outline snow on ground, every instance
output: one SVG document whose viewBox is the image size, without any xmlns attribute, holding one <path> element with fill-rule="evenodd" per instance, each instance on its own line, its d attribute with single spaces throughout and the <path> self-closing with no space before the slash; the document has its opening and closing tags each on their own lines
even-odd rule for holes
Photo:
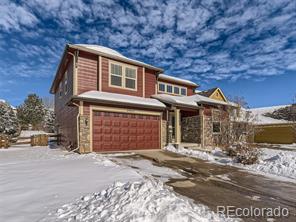
<svg viewBox="0 0 296 222">
<path fill-rule="evenodd" d="M 134 168 L 115 164 L 107 155 L 93 154 L 81 155 L 67 152 L 60 149 L 51 149 L 47 147 L 40 147 L 18 146 L 0 150 L 0 221 L 8 222 L 13 221 L 103 221 L 211 221 L 222 221 L 229 220 L 216 214 L 203 205 L 196 205 L 190 200 L 176 194 L 159 180 L 151 179 L 152 173 L 157 173 L 165 178 L 170 176 L 177 177 L 178 173 L 170 172 L 163 168 L 154 168 L 140 161 L 136 163 L 138 167 Z M 145 172 L 141 170 L 147 168 Z"/>
<path fill-rule="evenodd" d="M 52 150 L 46 147 L 19 147 L 19 148 L 0 149 L 0 221 L 36 221 L 43 217 L 60 206 L 64 204 L 72 201 L 78 197 L 89 193 L 96 192 L 106 189 L 109 185 L 117 181 L 127 182 L 128 181 L 135 181 L 142 178 L 132 169 L 125 167 L 120 167 L 101 155 L 90 154 L 86 155 L 70 154 L 64 151 L 58 149 Z"/>
<path fill-rule="evenodd" d="M 226 218 L 219 216 L 211 211 L 203 205 L 196 205 L 191 200 L 180 197 L 173 192 L 172 188 L 169 188 L 159 181 L 153 179 L 147 178 L 139 182 L 131 182 L 123 183 L 117 182 L 107 189 L 100 192 L 81 197 L 74 202 L 63 206 L 54 214 L 50 217 L 44 220 L 45 221 L 115 221 L 225 221 Z"/>
<path fill-rule="evenodd" d="M 287 107 L 289 105 L 283 105 L 281 106 L 277 106 L 265 107 L 249 109 L 254 117 L 254 122 L 257 124 L 276 124 L 283 123 L 287 123 L 290 121 L 285 120 L 275 119 L 270 117 L 264 116 L 264 114 L 269 113 L 271 113 L 279 109 Z"/>
<path fill-rule="evenodd" d="M 277 150 L 275 149 L 261 148 L 260 153 L 259 162 L 256 164 L 248 165 L 244 165 L 237 163 L 231 158 L 225 154 L 218 148 L 214 149 L 211 153 L 197 150 L 187 149 L 181 147 L 177 149 L 171 145 L 164 148 L 169 151 L 185 155 L 201 159 L 219 164 L 229 165 L 245 169 L 249 171 L 264 175 L 270 177 L 278 179 L 292 182 L 296 182 L 296 151 Z"/>
</svg>

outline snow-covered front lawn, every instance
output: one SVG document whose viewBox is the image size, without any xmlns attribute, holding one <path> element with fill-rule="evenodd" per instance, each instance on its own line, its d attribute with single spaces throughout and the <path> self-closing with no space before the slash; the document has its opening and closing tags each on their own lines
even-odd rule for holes
<svg viewBox="0 0 296 222">
<path fill-rule="evenodd" d="M 260 148 L 260 153 L 259 162 L 255 164 L 249 165 L 244 165 L 236 162 L 231 158 L 224 154 L 221 150 L 217 148 L 210 153 L 208 152 L 198 150 L 186 149 L 181 147 L 177 149 L 171 145 L 165 147 L 166 150 L 177 153 L 193 157 L 205 160 L 219 164 L 229 165 L 245 169 L 251 172 L 261 174 L 281 180 L 290 181 L 296 183 L 296 151 L 292 150 L 291 151 L 271 149 L 265 148 Z M 284 146 L 281 147 L 284 148 Z"/>
<path fill-rule="evenodd" d="M 141 166 L 137 169 L 115 164 L 107 155 L 92 154 L 82 155 L 70 153 L 57 149 L 51 149 L 47 147 L 31 147 L 19 146 L 0 151 L 0 221 L 74 221 L 222 221 L 229 220 L 210 211 L 205 205 L 196 204 L 182 196 L 175 194 L 172 189 L 163 184 L 162 180 L 154 179 L 148 173 L 150 166 L 146 165 Z M 163 171 L 151 167 L 152 172 L 163 173 L 166 177 L 171 174 L 165 167 Z M 144 167 L 147 171 L 141 171 Z"/>
</svg>

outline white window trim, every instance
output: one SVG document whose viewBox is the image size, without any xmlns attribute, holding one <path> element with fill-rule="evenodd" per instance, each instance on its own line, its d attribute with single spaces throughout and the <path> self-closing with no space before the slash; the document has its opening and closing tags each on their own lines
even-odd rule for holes
<svg viewBox="0 0 296 222">
<path fill-rule="evenodd" d="M 187 96 L 187 88 L 179 85 L 169 83 L 163 82 L 159 82 L 158 80 L 158 92 L 161 93 L 165 93 L 173 95 L 186 96 Z M 179 87 L 179 94 L 175 94 L 174 91 L 174 87 Z M 167 89 L 167 85 L 171 85 L 172 87 L 172 92 L 168 92 Z M 164 84 L 165 88 L 165 90 L 163 91 L 160 90 L 160 84 Z M 186 94 L 184 95 L 181 94 L 181 89 L 185 89 Z"/>
<path fill-rule="evenodd" d="M 138 67 L 126 64 L 111 60 L 109 60 L 109 81 L 108 86 L 114 88 L 119 88 L 121 89 L 133 91 L 137 91 L 137 87 L 138 71 Z M 122 67 L 122 74 L 121 76 L 111 73 L 111 64 L 118 65 Z M 113 85 L 111 83 L 111 75 L 117 76 L 121 77 L 121 86 Z M 130 79 L 135 80 L 135 87 L 134 89 L 126 87 L 125 79 Z M 127 77 L 126 76 L 126 68 L 134 69 L 135 71 L 135 78 Z"/>
</svg>

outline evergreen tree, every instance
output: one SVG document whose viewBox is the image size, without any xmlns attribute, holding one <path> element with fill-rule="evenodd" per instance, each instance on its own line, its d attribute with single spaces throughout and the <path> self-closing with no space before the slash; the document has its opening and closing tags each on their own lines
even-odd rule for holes
<svg viewBox="0 0 296 222">
<path fill-rule="evenodd" d="M 17 108 L 17 116 L 20 122 L 23 127 L 27 127 L 30 123 L 33 127 L 33 129 L 39 129 L 42 125 L 44 119 L 45 113 L 44 105 L 41 98 L 40 98 L 35 94 L 29 94 L 27 98 L 28 99 L 25 99 L 24 103 Z"/>
<path fill-rule="evenodd" d="M 2 133 L 8 135 L 16 136 L 19 132 L 19 123 L 15 112 L 11 106 L 8 103 L 4 102 L 0 102 L 0 133 Z"/>
<path fill-rule="evenodd" d="M 45 113 L 44 122 L 43 127 L 44 125 L 44 129 L 46 132 L 53 133 L 55 132 L 55 115 L 53 110 L 51 109 L 46 109 Z"/>
</svg>

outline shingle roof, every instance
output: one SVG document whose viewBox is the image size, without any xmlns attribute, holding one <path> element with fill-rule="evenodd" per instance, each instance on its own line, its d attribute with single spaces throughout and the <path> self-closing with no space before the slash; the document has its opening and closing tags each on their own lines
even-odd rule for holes
<svg viewBox="0 0 296 222">
<path fill-rule="evenodd" d="M 198 94 L 203 96 L 210 97 L 214 92 L 214 91 L 218 89 L 218 87 L 214 87 L 216 88 L 212 88 L 204 91 L 198 92 Z"/>
</svg>

